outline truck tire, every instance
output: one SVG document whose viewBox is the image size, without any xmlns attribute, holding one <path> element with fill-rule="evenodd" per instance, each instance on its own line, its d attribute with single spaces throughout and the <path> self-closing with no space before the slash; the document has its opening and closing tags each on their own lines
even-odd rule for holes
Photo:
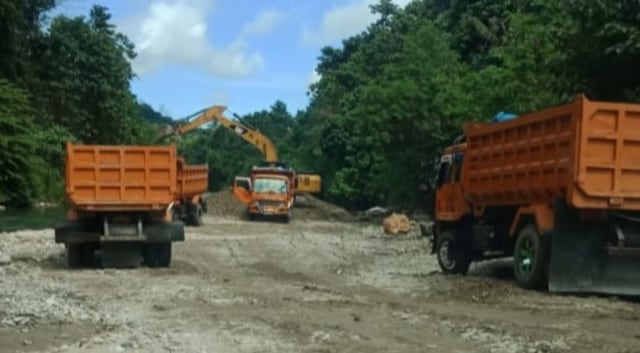
<svg viewBox="0 0 640 353">
<path fill-rule="evenodd" d="M 525 289 L 541 289 L 546 286 L 548 275 L 548 267 L 550 251 L 547 238 L 540 236 L 534 225 L 527 225 L 519 233 L 515 244 L 514 255 L 514 275 L 518 284 Z"/>
<path fill-rule="evenodd" d="M 202 205 L 198 203 L 199 204 L 191 205 L 191 212 L 189 212 L 189 224 L 195 226 L 202 226 L 203 223 L 202 218 L 203 208 L 202 210 Z"/>
<path fill-rule="evenodd" d="M 67 244 L 66 248 L 67 266 L 70 268 L 80 268 L 83 264 L 83 249 L 82 244 L 75 244 L 71 243 Z"/>
<path fill-rule="evenodd" d="M 437 238 L 437 250 L 436 248 L 438 262 L 440 267 L 445 274 L 465 274 L 467 273 L 471 263 L 471 257 L 468 251 L 457 243 L 453 231 L 443 231 Z"/>
<path fill-rule="evenodd" d="M 153 268 L 157 267 L 158 263 L 158 253 L 156 243 L 145 243 L 142 247 L 143 264 L 148 267 Z"/>
<path fill-rule="evenodd" d="M 95 258 L 95 254 L 96 244 L 92 243 L 85 243 L 81 245 L 80 246 L 81 250 L 82 262 L 82 266 L 87 267 L 95 267 L 96 263 Z"/>
<path fill-rule="evenodd" d="M 163 243 L 157 243 L 156 246 L 157 256 L 157 260 L 158 266 L 166 268 L 170 266 L 172 258 L 172 242 L 165 242 Z"/>
</svg>

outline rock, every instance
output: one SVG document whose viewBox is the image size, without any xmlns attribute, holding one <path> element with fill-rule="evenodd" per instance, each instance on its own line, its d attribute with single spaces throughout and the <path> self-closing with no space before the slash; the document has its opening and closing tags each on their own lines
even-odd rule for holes
<svg viewBox="0 0 640 353">
<path fill-rule="evenodd" d="M 364 212 L 365 216 L 370 217 L 379 217 L 385 215 L 387 212 L 388 211 L 384 208 L 377 206 L 369 209 Z"/>
<path fill-rule="evenodd" d="M 409 219 L 406 215 L 394 213 L 383 220 L 383 226 L 385 234 L 397 235 L 401 234 L 405 234 L 409 232 L 411 228 L 411 225 Z"/>
<path fill-rule="evenodd" d="M 10 256 L 2 253 L 0 253 L 0 266 L 3 266 L 10 265 L 12 261 Z"/>
<path fill-rule="evenodd" d="M 0 211 L 5 211 L 6 209 L 6 207 L 4 205 L 0 205 Z"/>
</svg>

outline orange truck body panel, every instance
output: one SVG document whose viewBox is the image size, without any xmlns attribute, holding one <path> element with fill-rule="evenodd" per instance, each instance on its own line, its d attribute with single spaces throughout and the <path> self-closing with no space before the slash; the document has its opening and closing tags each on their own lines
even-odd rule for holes
<svg viewBox="0 0 640 353">
<path fill-rule="evenodd" d="M 208 175 L 209 169 L 207 165 L 187 165 L 183 158 L 178 158 L 178 170 L 177 168 L 178 176 L 178 194 L 183 196 L 188 199 L 192 199 L 199 196 L 208 189 Z"/>
<path fill-rule="evenodd" d="M 579 96 L 572 103 L 524 115 L 510 121 L 494 124 L 470 124 L 465 127 L 466 143 L 462 175 L 462 189 L 465 196 L 474 206 L 480 208 L 492 206 L 552 203 L 555 198 L 564 197 L 571 206 L 584 209 L 611 209 L 640 210 L 640 117 L 640 104 L 607 103 L 590 101 L 583 96 Z"/>
<path fill-rule="evenodd" d="M 177 195 L 177 163 L 175 146 L 162 147 L 116 146 L 94 145 L 75 145 L 67 142 L 66 180 L 66 196 L 72 206 L 76 208 L 96 210 L 101 209 L 151 209 L 166 208 Z"/>
<path fill-rule="evenodd" d="M 67 199 L 73 208 L 94 211 L 159 210 L 167 208 L 171 202 L 184 197 L 188 199 L 206 191 L 208 186 L 208 167 L 204 165 L 189 166 L 177 157 L 176 146 L 123 146 L 101 145 L 75 145 L 67 142 L 66 149 L 67 154 L 65 179 Z"/>
</svg>

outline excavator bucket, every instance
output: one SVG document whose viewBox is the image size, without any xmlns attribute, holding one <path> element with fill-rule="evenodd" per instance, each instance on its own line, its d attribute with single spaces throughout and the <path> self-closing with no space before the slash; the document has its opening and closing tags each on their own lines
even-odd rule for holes
<svg viewBox="0 0 640 353">
<path fill-rule="evenodd" d="M 153 140 L 154 142 L 158 142 L 166 137 L 171 135 L 175 132 L 173 127 L 169 125 L 165 125 L 158 128 L 157 128 L 155 132 L 154 131 Z"/>
<path fill-rule="evenodd" d="M 635 296 L 640 294 L 640 253 L 637 248 L 621 247 L 609 244 L 611 239 L 623 241 L 624 235 L 609 224 L 581 221 L 576 211 L 571 209 L 564 203 L 559 202 L 555 206 L 555 229 L 551 235 L 551 252 L 549 266 L 548 286 L 550 292 L 571 293 L 593 293 Z"/>
<path fill-rule="evenodd" d="M 234 181 L 233 190 L 233 194 L 235 198 L 247 206 L 252 201 L 251 192 L 250 193 L 251 184 L 250 179 L 246 177 L 235 177 Z"/>
</svg>

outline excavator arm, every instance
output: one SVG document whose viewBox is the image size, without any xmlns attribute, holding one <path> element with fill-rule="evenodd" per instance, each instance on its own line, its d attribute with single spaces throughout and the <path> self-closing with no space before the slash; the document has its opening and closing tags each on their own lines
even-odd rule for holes
<svg viewBox="0 0 640 353">
<path fill-rule="evenodd" d="M 169 136 L 178 136 L 183 135 L 204 125 L 210 122 L 215 122 L 220 124 L 229 129 L 254 146 L 264 155 L 266 165 L 289 168 L 283 163 L 278 160 L 277 149 L 270 139 L 255 129 L 250 128 L 236 121 L 226 118 L 223 114 L 227 107 L 220 105 L 212 106 L 194 114 L 190 117 L 183 119 L 173 126 L 167 126 L 156 134 L 155 142 L 160 141 Z M 311 193 L 317 193 L 321 191 L 321 179 L 320 175 L 309 173 L 296 174 L 295 189 L 296 187 L 296 194 Z"/>
<path fill-rule="evenodd" d="M 254 129 L 251 129 L 236 121 L 227 118 L 222 114 L 228 107 L 217 105 L 205 109 L 198 113 L 197 117 L 190 120 L 186 119 L 173 126 L 166 129 L 155 139 L 158 141 L 170 135 L 183 135 L 204 125 L 210 122 L 216 122 L 226 127 L 257 148 L 265 157 L 266 163 L 275 163 L 279 160 L 275 146 L 269 138 Z"/>
</svg>

